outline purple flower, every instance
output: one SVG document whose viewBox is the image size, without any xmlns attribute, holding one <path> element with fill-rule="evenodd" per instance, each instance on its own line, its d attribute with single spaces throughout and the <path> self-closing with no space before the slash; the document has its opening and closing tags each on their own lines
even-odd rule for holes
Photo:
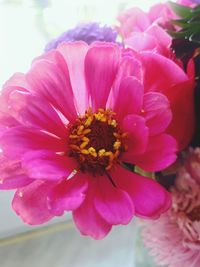
<svg viewBox="0 0 200 267">
<path fill-rule="evenodd" d="M 70 42 L 82 40 L 89 44 L 90 44 L 95 41 L 97 41 L 116 42 L 117 34 L 115 30 L 110 27 L 106 26 L 101 26 L 97 23 L 89 23 L 85 24 L 80 24 L 78 25 L 74 28 L 67 31 L 63 33 L 58 37 L 52 40 L 46 45 L 45 50 L 46 51 L 48 51 L 57 48 L 57 46 L 61 43 L 65 41 Z"/>
</svg>

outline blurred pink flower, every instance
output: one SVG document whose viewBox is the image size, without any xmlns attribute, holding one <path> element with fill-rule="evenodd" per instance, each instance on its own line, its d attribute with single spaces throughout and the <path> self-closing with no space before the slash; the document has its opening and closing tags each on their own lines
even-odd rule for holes
<svg viewBox="0 0 200 267">
<path fill-rule="evenodd" d="M 167 2 L 165 3 L 159 3 L 154 5 L 150 8 L 149 12 L 145 12 L 140 9 L 136 7 L 124 11 L 118 16 L 118 20 L 120 24 L 117 28 L 123 39 L 125 45 L 137 51 L 153 51 L 157 53 L 161 54 L 167 57 L 173 57 L 170 47 L 172 40 L 171 36 L 165 31 L 179 29 L 179 27 L 171 25 L 173 24 L 169 21 L 172 19 L 178 19 L 178 17 L 172 9 L 169 3 Z M 196 6 L 199 1 L 180 0 L 176 2 L 181 5 L 192 7 Z"/>
<path fill-rule="evenodd" d="M 74 220 L 81 233 L 97 239 L 103 238 L 111 229 L 112 225 L 127 224 L 136 215 L 147 218 L 156 218 L 170 207 L 170 194 L 153 180 L 137 175 L 123 167 L 124 162 L 133 163 L 148 171 L 158 171 L 164 169 L 176 160 L 177 143 L 170 133 L 171 131 L 180 143 L 186 128 L 191 128 L 191 117 L 187 122 L 180 120 L 180 115 L 172 117 L 172 113 L 170 109 L 175 103 L 178 107 L 177 113 L 182 115 L 185 105 L 186 92 L 192 92 L 192 87 L 188 86 L 189 79 L 185 73 L 173 62 L 159 55 L 152 53 L 137 54 L 129 50 L 124 52 L 121 48 L 114 44 L 104 43 L 95 43 L 89 47 L 85 42 L 64 43 L 57 48 L 35 59 L 30 70 L 27 74 L 16 73 L 5 85 L 0 98 L 0 123 L 3 130 L 0 142 L 3 151 L 1 155 L 1 172 L 0 189 L 17 189 L 12 204 L 15 211 L 27 224 L 40 224 L 49 220 L 53 217 L 62 215 L 66 211 L 72 211 Z M 181 128 L 181 136 L 172 130 Z M 171 121 L 174 126 L 170 131 Z"/>
<path fill-rule="evenodd" d="M 144 224 L 143 237 L 145 245 L 150 249 L 150 255 L 154 256 L 157 264 L 172 267 L 200 267 L 200 183 L 194 180 L 190 173 L 184 167 L 180 170 L 176 181 L 176 185 L 171 190 L 173 202 L 172 203 L 172 208 L 160 217 L 156 222 L 145 222 Z"/>
<path fill-rule="evenodd" d="M 188 0 L 178 0 L 177 2 L 178 4 L 190 7 L 195 7 L 198 3 L 199 5 L 200 1 L 198 0 L 190 0 L 192 1 Z"/>
<path fill-rule="evenodd" d="M 120 25 L 118 28 L 118 30 L 122 37 L 125 45 L 137 51 L 153 51 L 157 53 L 161 54 L 167 57 L 172 57 L 172 52 L 170 51 L 170 47 L 172 39 L 170 35 L 165 30 L 172 27 L 169 21 L 169 19 L 175 18 L 175 15 L 168 4 L 165 4 L 159 4 L 152 6 L 149 12 L 147 13 L 143 11 L 138 8 L 134 8 L 125 11 L 120 14 L 118 18 Z"/>
</svg>

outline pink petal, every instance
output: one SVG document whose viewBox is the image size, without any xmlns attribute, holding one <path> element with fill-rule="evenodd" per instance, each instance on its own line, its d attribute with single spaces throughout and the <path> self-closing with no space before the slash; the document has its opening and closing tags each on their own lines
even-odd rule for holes
<svg viewBox="0 0 200 267">
<path fill-rule="evenodd" d="M 2 94 L 7 94 L 8 90 L 9 87 L 9 90 L 18 90 L 27 91 L 27 90 L 29 86 L 26 80 L 26 78 L 25 74 L 21 73 L 15 73 L 8 81 L 7 80 L 3 86 Z"/>
<path fill-rule="evenodd" d="M 138 58 L 137 60 L 138 55 L 138 53 L 136 57 L 136 53 L 133 50 L 127 49 L 123 51 L 126 54 L 123 54 L 123 56 L 120 62 L 120 66 L 119 66 L 115 81 L 114 82 L 112 89 L 112 91 L 110 93 L 107 105 L 111 108 L 114 109 L 116 99 L 118 96 L 120 87 L 122 86 L 123 82 L 123 80 L 126 80 L 126 78 L 130 78 L 130 76 L 134 76 L 132 77 L 139 81 L 142 81 L 143 77 L 142 79 L 143 74 L 142 71 L 142 67 L 141 63 Z M 123 96 L 124 97 L 125 93 Z"/>
<path fill-rule="evenodd" d="M 124 40 L 125 44 L 129 47 L 135 50 L 136 51 L 140 52 L 141 51 L 147 51 L 147 50 L 151 51 L 155 49 L 157 45 L 156 38 L 152 35 L 145 32 L 133 32 L 128 38 Z"/>
<path fill-rule="evenodd" d="M 50 184 L 49 182 L 47 183 L 39 180 L 35 181 L 29 185 L 18 190 L 15 194 L 12 202 L 12 206 L 15 211 L 21 218 L 25 223 L 33 225 L 41 224 L 46 222 L 50 220 L 53 216 L 50 212 L 47 205 L 47 198 L 49 193 L 53 187 L 54 183 Z"/>
<path fill-rule="evenodd" d="M 128 136 L 126 142 L 128 148 L 126 152 L 124 152 L 122 159 L 124 159 L 128 158 L 129 160 L 129 155 L 137 155 L 143 153 L 146 149 L 149 133 L 148 128 L 146 127 L 144 118 L 140 116 L 136 115 L 129 115 L 124 118 L 123 123 L 123 131 L 128 133 Z"/>
<path fill-rule="evenodd" d="M 184 72 L 178 65 L 167 59 L 159 55 L 153 54 L 145 52 L 147 53 L 142 53 L 142 60 L 144 64 L 145 73 L 144 77 L 145 89 L 147 91 L 158 91 L 162 93 L 168 97 L 173 116 L 172 121 L 168 129 L 168 133 L 174 136 L 178 142 L 179 150 L 181 150 L 185 148 L 191 140 L 194 130 L 194 86 L 193 80 L 189 80 L 187 76 Z M 160 69 L 159 70 L 159 76 L 156 70 Z"/>
<path fill-rule="evenodd" d="M 125 116 L 129 114 L 136 113 L 140 113 L 142 105 L 143 97 L 143 93 L 144 93 L 142 84 L 137 80 L 133 77 L 128 77 L 124 79 L 123 79 L 120 86 L 118 94 L 118 96 L 116 96 L 115 105 L 113 109 L 116 113 L 117 114 L 117 118 L 120 120 Z"/>
<path fill-rule="evenodd" d="M 31 150 L 39 150 L 44 149 L 51 150 L 57 152 L 65 152 L 66 150 L 67 145 L 66 144 L 66 140 L 63 140 L 47 134 L 38 130 L 28 128 L 21 126 L 17 127 L 15 127 L 8 130 L 4 133 L 0 140 L 0 144 L 6 156 L 13 159 L 18 159 L 25 153 Z"/>
<path fill-rule="evenodd" d="M 73 171 L 77 166 L 75 161 L 68 157 L 69 156 L 59 155 L 54 152 L 46 150 L 38 150 L 34 151 L 30 151 L 25 154 L 22 158 L 22 166 L 24 170 L 25 170 L 29 177 L 36 179 L 58 180 L 61 178 L 67 178 Z"/>
<path fill-rule="evenodd" d="M 128 193 L 131 198 L 133 202 L 135 207 L 135 211 L 138 216 L 149 218 L 157 218 L 168 209 L 170 208 L 171 204 L 171 195 L 163 187 L 153 180 L 149 178 L 135 174 L 119 166 L 112 174 L 117 184 L 120 188 Z"/>
<path fill-rule="evenodd" d="M 168 29 L 165 27 L 169 26 L 171 27 L 172 26 L 169 20 L 170 19 L 177 19 L 177 17 L 176 15 L 168 4 L 169 3 L 159 3 L 152 6 L 149 11 L 149 17 L 152 22 L 157 22 L 154 24 L 161 24 L 164 28 Z"/>
<path fill-rule="evenodd" d="M 190 142 L 193 136 L 195 125 L 194 102 L 194 86 L 193 79 L 191 82 L 191 80 L 179 84 L 174 86 L 166 91 L 166 94 L 169 99 L 169 103 L 170 102 L 173 115 L 172 120 L 167 130 L 167 134 L 168 133 L 174 137 L 177 141 L 179 150 L 183 150 Z"/>
<path fill-rule="evenodd" d="M 109 94 L 116 75 L 119 63 L 119 55 L 120 57 L 119 51 L 120 51 L 117 45 L 105 43 L 95 43 L 88 51 L 85 60 L 85 73 L 87 85 L 89 91 L 91 95 L 92 107 L 96 110 L 99 108 L 105 108 L 108 97 Z"/>
<path fill-rule="evenodd" d="M 110 224 L 112 225 L 123 224 L 128 224 L 132 218 L 134 214 L 134 209 L 133 204 L 130 198 L 126 192 L 120 189 L 119 189 L 112 184 L 108 177 L 104 176 L 100 176 L 102 177 L 96 177 L 97 181 L 96 182 L 98 183 L 97 190 L 95 194 L 95 198 L 94 203 L 96 209 L 102 218 Z"/>
<path fill-rule="evenodd" d="M 11 114 L 5 113 L 0 111 L 0 122 L 1 132 L 2 133 L 6 130 L 11 127 L 19 126 L 19 122 L 13 117 L 9 115 Z M 0 104 L 1 106 L 1 101 Z M 1 137 L 1 134 L 0 135 Z"/>
<path fill-rule="evenodd" d="M 1 125 L 0 128 L 0 139 L 2 135 L 3 137 L 3 134 L 7 131 L 7 127 L 3 125 Z M 0 124 L 1 122 L 1 118 L 0 119 Z M 1 117 L 1 114 L 0 116 Z"/>
<path fill-rule="evenodd" d="M 8 104 L 12 109 L 12 115 L 25 126 L 30 126 L 44 130 L 45 130 L 57 136 L 66 138 L 67 129 L 64 125 L 57 113 L 50 104 L 43 99 L 39 97 L 35 97 L 30 94 L 18 91 L 15 91 L 10 94 Z"/>
<path fill-rule="evenodd" d="M 167 56 L 166 52 L 170 50 L 170 46 L 172 42 L 172 38 L 164 29 L 159 26 L 155 24 L 153 24 L 147 29 L 146 33 L 152 35 L 157 42 L 157 47 L 158 51 L 162 53 L 162 54 Z"/>
<path fill-rule="evenodd" d="M 13 116 L 11 108 L 10 110 L 10 105 L 8 104 L 9 98 L 11 93 L 18 90 L 18 91 L 23 92 L 27 92 L 27 90 L 19 86 L 26 85 L 25 80 L 24 82 L 25 78 L 24 75 L 20 73 L 15 73 L 4 85 L 1 93 L 0 102 L 0 124 L 7 127 L 11 127 L 19 125 L 19 123 Z"/>
<path fill-rule="evenodd" d="M 162 134 L 157 136 L 149 138 L 149 142 L 147 146 L 145 153 L 134 158 L 132 158 L 133 162 L 140 167 L 146 171 L 152 172 L 159 171 L 166 168 L 172 164 L 173 163 L 174 163 L 177 157 L 176 153 L 177 151 L 177 144 L 175 139 L 169 135 L 165 134 Z"/>
<path fill-rule="evenodd" d="M 150 25 L 150 21 L 146 13 L 140 9 L 138 8 L 132 8 L 120 14 L 120 15 L 118 18 L 118 19 L 121 23 L 121 27 L 119 29 L 120 32 L 123 38 L 124 38 L 128 37 L 131 33 L 137 31 L 137 32 L 146 30 L 149 25 Z"/>
<path fill-rule="evenodd" d="M 191 58 L 188 62 L 187 67 L 187 71 L 188 77 L 192 80 L 196 79 L 195 78 L 195 63 L 193 58 Z"/>
<path fill-rule="evenodd" d="M 84 114 L 86 110 L 87 110 L 89 105 L 88 102 L 88 91 L 86 87 L 85 80 L 84 68 L 85 56 L 88 50 L 88 46 L 86 43 L 79 41 L 81 42 L 67 43 L 63 43 L 57 48 L 64 58 L 67 63 L 69 71 L 72 88 L 75 98 L 76 103 L 76 107 L 79 112 L 79 114 Z"/>
<path fill-rule="evenodd" d="M 7 159 L 1 152 L 0 157 L 0 170 L 1 174 L 0 179 L 0 189 L 3 190 L 14 189 L 22 187 L 31 183 L 33 180 L 29 178 L 22 168 L 21 165 L 20 161 L 16 160 L 11 160 Z"/>
<path fill-rule="evenodd" d="M 116 79 L 117 80 L 119 79 L 120 84 L 123 79 L 128 77 L 131 76 L 135 76 L 133 77 L 142 83 L 143 75 L 142 69 L 142 65 L 140 61 L 140 55 L 131 49 L 128 49 L 127 47 L 127 49 L 123 51 L 123 56 L 121 60 L 118 72 Z"/>
<path fill-rule="evenodd" d="M 88 235 L 95 239 L 101 239 L 105 237 L 110 231 L 112 227 L 110 224 L 109 224 L 99 215 L 94 206 L 94 200 L 96 189 L 95 183 L 94 182 L 90 182 L 89 187 L 87 191 L 85 200 L 84 201 L 80 207 L 74 211 L 73 212 L 73 218 L 77 227 L 82 234 L 84 235 Z"/>
<path fill-rule="evenodd" d="M 51 56 L 49 61 L 45 57 L 43 60 L 41 56 L 39 60 L 35 60 L 32 66 L 30 71 L 26 75 L 28 83 L 30 84 L 30 89 L 33 93 L 37 93 L 48 101 L 68 119 L 73 121 L 77 117 L 76 110 L 74 104 L 74 98 L 71 86 L 68 69 L 65 61 L 61 54 L 57 51 L 52 51 L 55 53 L 55 57 L 57 61 L 57 64 L 51 61 Z"/>
<path fill-rule="evenodd" d="M 178 65 L 171 60 L 165 57 L 155 53 L 149 52 L 141 52 L 141 59 L 143 64 L 144 72 L 144 87 L 146 92 L 151 91 L 156 91 L 165 94 L 165 91 L 170 87 L 181 82 L 187 81 L 188 79 L 187 75 L 184 72 Z M 158 69 L 159 71 L 159 76 L 158 73 Z"/>
<path fill-rule="evenodd" d="M 85 193 L 88 184 L 86 179 L 84 179 L 83 175 L 79 173 L 72 178 L 68 180 L 65 180 L 58 184 L 52 191 L 49 195 L 48 198 L 48 204 L 52 214 L 58 216 L 62 215 L 64 211 L 69 211 L 77 209 L 83 202 L 85 198 Z"/>
<path fill-rule="evenodd" d="M 19 188 L 27 185 L 33 182 L 34 180 L 29 178 L 27 175 L 23 174 L 13 174 L 15 175 L 8 174 L 8 175 L 0 180 L 0 190 L 10 190 Z"/>
<path fill-rule="evenodd" d="M 154 92 L 149 92 L 144 95 L 143 110 L 143 115 L 146 120 L 146 124 L 149 128 L 149 134 L 152 135 L 156 135 L 162 133 L 169 125 L 171 121 L 172 117 L 172 113 L 171 113 L 169 100 L 162 94 Z"/>
</svg>

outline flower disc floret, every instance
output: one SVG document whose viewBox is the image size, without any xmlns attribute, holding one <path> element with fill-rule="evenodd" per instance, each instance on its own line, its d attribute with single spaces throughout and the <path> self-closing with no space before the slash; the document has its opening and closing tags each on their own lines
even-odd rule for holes
<svg viewBox="0 0 200 267">
<path fill-rule="evenodd" d="M 78 161 L 79 169 L 83 172 L 89 172 L 94 175 L 98 174 L 102 175 L 108 170 L 112 168 L 113 164 L 117 162 L 120 155 L 126 150 L 125 139 L 127 137 L 127 133 L 123 133 L 119 127 L 118 123 L 115 119 L 115 114 L 112 110 L 108 109 L 107 110 L 99 108 L 97 112 L 92 112 L 92 108 L 85 112 L 85 115 L 77 119 L 75 123 L 69 126 L 70 131 L 69 140 L 69 148 L 70 146 L 69 156 L 74 158 Z"/>
</svg>

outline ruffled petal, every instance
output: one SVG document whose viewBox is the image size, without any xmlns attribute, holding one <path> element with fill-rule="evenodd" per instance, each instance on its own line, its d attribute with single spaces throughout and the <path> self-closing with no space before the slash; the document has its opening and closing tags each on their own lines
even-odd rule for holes
<svg viewBox="0 0 200 267">
<path fill-rule="evenodd" d="M 76 162 L 72 159 L 66 156 L 60 155 L 57 154 L 51 151 L 45 150 L 38 150 L 34 151 L 30 151 L 25 154 L 22 158 L 22 166 L 25 171 L 28 175 L 29 177 L 37 179 L 50 180 L 58 180 L 65 177 L 66 178 L 70 175 L 77 166 Z"/>
<path fill-rule="evenodd" d="M 97 177 L 95 178 L 99 180 L 97 182 L 98 183 L 97 190 L 95 196 L 94 204 L 96 209 L 102 218 L 110 224 L 112 225 L 123 224 L 128 224 L 132 218 L 134 214 L 134 209 L 132 201 L 129 196 L 126 192 L 114 186 L 111 182 L 108 177 L 104 176 L 100 176 L 102 177 Z"/>
<path fill-rule="evenodd" d="M 90 180 L 88 191 L 87 189 L 86 197 L 84 201 L 80 207 L 74 211 L 73 212 L 73 218 L 77 227 L 82 234 L 84 235 L 88 235 L 95 239 L 101 239 L 105 237 L 110 231 L 112 227 L 112 226 L 105 221 L 99 214 L 96 210 L 94 206 L 94 199 L 96 190 L 95 183 L 91 181 Z"/>
<path fill-rule="evenodd" d="M 19 188 L 29 184 L 33 182 L 33 179 L 29 178 L 22 168 L 21 167 L 21 162 L 17 160 L 11 160 L 7 158 L 1 153 L 0 156 L 0 174 L 1 172 L 0 181 L 0 189 L 2 190 L 6 190 Z"/>
<path fill-rule="evenodd" d="M 129 160 L 129 155 L 136 155 L 144 153 L 146 149 L 149 135 L 149 131 L 145 124 L 145 120 L 143 117 L 136 115 L 129 115 L 124 118 L 123 123 L 123 131 L 128 133 L 128 136 L 126 142 L 128 148 L 126 152 L 122 155 L 122 159 L 124 159 L 128 158 Z"/>
<path fill-rule="evenodd" d="M 85 198 L 85 192 L 87 188 L 88 184 L 86 179 L 84 179 L 83 175 L 79 173 L 69 180 L 65 180 L 61 182 L 56 186 L 54 188 L 48 196 L 48 202 L 49 210 L 50 208 L 52 214 L 58 216 L 62 215 L 64 211 L 69 211 L 77 209 L 83 202 Z"/>
<path fill-rule="evenodd" d="M 87 85 L 89 91 L 91 96 L 92 106 L 95 111 L 99 108 L 105 108 L 108 97 L 112 86 L 115 79 L 118 68 L 120 56 L 120 51 L 117 45 L 105 43 L 95 43 L 88 51 L 85 60 L 85 74 Z"/>
<path fill-rule="evenodd" d="M 144 95 L 143 110 L 143 114 L 142 114 L 146 120 L 146 124 L 149 128 L 149 134 L 152 135 L 156 135 L 162 133 L 169 125 L 172 119 L 172 113 L 170 109 L 170 105 L 169 101 L 165 95 L 155 92 L 149 92 Z"/>
<path fill-rule="evenodd" d="M 4 133 L 0 140 L 0 145 L 6 156 L 13 159 L 19 159 L 22 155 L 31 150 L 41 150 L 45 149 L 56 152 L 65 152 L 66 150 L 66 140 L 60 139 L 53 136 L 45 133 L 38 130 L 28 128 L 21 126 L 17 127 L 15 127 L 10 129 L 5 132 Z"/>
<path fill-rule="evenodd" d="M 136 114 L 140 113 L 142 107 L 143 97 L 144 92 L 142 84 L 136 79 L 133 77 L 128 77 L 124 79 L 123 79 L 120 86 L 118 94 L 116 97 L 115 104 L 113 109 L 116 113 L 118 115 L 116 115 L 119 120 L 122 120 L 124 116 L 129 115 L 127 114 L 132 114 L 136 113 Z"/>
<path fill-rule="evenodd" d="M 177 151 L 177 143 L 175 139 L 171 136 L 166 134 L 162 134 L 157 136 L 149 138 L 149 142 L 147 146 L 147 148 L 144 154 L 138 156 L 133 158 L 131 162 L 133 162 L 140 167 L 146 171 L 152 172 L 159 171 L 166 168 L 176 161 L 177 157 L 176 153 Z"/>
<path fill-rule="evenodd" d="M 89 101 L 88 91 L 86 86 L 84 68 L 85 56 L 88 50 L 89 46 L 84 42 L 79 41 L 81 42 L 67 43 L 63 43 L 57 47 L 58 51 L 62 54 L 65 59 L 66 60 L 69 71 L 72 88 L 75 97 L 77 112 L 78 110 L 79 114 L 84 114 L 85 112 L 88 108 L 89 104 L 88 105 Z"/>
<path fill-rule="evenodd" d="M 171 196 L 169 192 L 156 182 L 150 178 L 138 175 L 125 169 L 121 167 L 117 167 L 112 174 L 116 183 L 120 188 L 128 193 L 134 203 L 136 215 L 147 218 L 157 218 L 163 213 L 170 208 L 171 204 Z"/>
<path fill-rule="evenodd" d="M 52 62 L 51 57 L 49 61 L 46 54 L 44 60 L 41 56 L 39 59 L 35 60 L 29 72 L 27 73 L 26 78 L 29 84 L 30 90 L 33 94 L 36 93 L 41 97 L 41 96 L 52 104 L 54 107 L 56 109 L 64 115 L 69 121 L 73 121 L 77 116 L 76 110 L 74 104 L 74 97 L 70 82 L 69 73 L 66 63 L 64 59 L 61 54 L 57 51 L 52 51 L 57 62 L 57 63 Z"/>
<path fill-rule="evenodd" d="M 23 221 L 28 224 L 32 225 L 36 225 L 44 223 L 48 221 L 53 218 L 53 216 L 50 212 L 48 208 L 47 202 L 47 198 L 49 193 L 52 189 L 55 184 L 53 183 L 48 183 L 41 181 L 37 180 L 32 183 L 31 184 L 16 191 L 12 202 L 12 206 L 18 216 L 20 216 Z"/>
</svg>

